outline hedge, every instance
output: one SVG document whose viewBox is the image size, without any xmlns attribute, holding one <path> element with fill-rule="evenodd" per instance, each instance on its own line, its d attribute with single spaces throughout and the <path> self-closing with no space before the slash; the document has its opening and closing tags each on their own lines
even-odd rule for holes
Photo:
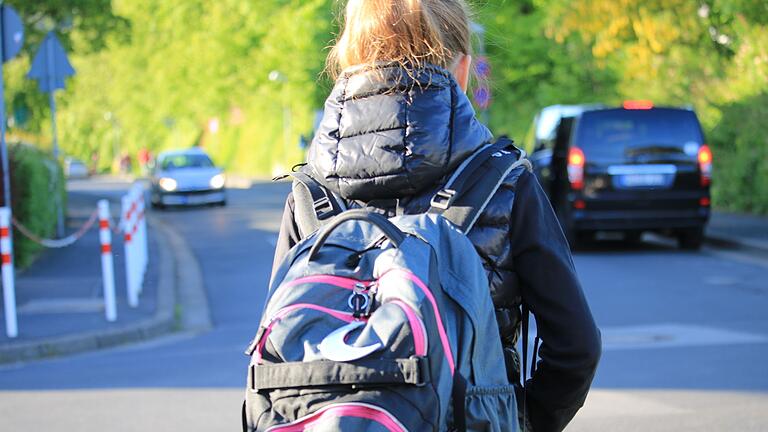
<svg viewBox="0 0 768 432">
<path fill-rule="evenodd" d="M 55 234 L 57 217 L 54 194 L 58 192 L 62 195 L 61 203 L 66 207 L 66 184 L 61 166 L 50 155 L 33 146 L 25 144 L 14 144 L 9 147 L 9 157 L 11 180 L 11 199 L 14 217 L 31 231 L 41 237 L 50 238 Z M 43 247 L 22 236 L 18 230 L 14 229 L 14 256 L 16 268 L 24 268 L 29 266 Z"/>
<path fill-rule="evenodd" d="M 718 209 L 768 215 L 768 92 L 759 95 L 721 108 L 723 115 L 720 121 L 709 134 L 713 153 L 713 202 Z"/>
</svg>

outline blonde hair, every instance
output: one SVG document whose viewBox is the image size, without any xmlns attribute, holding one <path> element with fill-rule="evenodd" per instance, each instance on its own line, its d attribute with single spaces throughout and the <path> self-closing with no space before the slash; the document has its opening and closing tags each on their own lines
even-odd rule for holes
<svg viewBox="0 0 768 432">
<path fill-rule="evenodd" d="M 384 62 L 395 62 L 406 67 L 421 67 L 428 63 L 434 64 L 445 68 L 451 68 L 460 55 L 471 53 L 470 15 L 467 3 L 463 0 L 349 0 L 346 7 L 343 31 L 337 42 L 330 52 L 327 61 L 328 68 L 334 76 L 348 67 L 357 65 L 372 66 Z"/>
</svg>

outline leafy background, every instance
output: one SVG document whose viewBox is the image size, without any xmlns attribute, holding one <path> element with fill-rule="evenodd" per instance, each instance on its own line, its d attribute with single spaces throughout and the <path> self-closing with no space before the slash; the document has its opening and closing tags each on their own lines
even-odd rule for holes
<svg viewBox="0 0 768 432">
<path fill-rule="evenodd" d="M 68 50 L 77 73 L 64 92 L 58 92 L 60 140 L 63 150 L 106 172 L 116 157 L 124 152 L 133 156 L 143 146 L 154 152 L 169 148 L 202 145 L 233 174 L 268 175 L 303 160 L 298 136 L 311 134 L 316 111 L 320 109 L 331 84 L 324 72 L 324 58 L 338 28 L 338 12 L 344 5 L 337 0 L 9 0 L 25 20 L 27 39 L 23 55 L 5 65 L 6 101 L 11 111 L 11 135 L 48 149 L 51 139 L 46 98 L 26 76 L 32 55 L 47 30 L 54 29 Z M 651 99 L 657 104 L 695 107 L 715 155 L 714 205 L 724 209 L 768 213 L 768 22 L 768 2 L 759 0 L 481 0 L 472 3 L 476 20 L 486 28 L 485 43 L 492 70 L 490 85 L 494 96 L 488 114 L 492 128 L 524 142 L 530 139 L 530 126 L 536 111 L 549 104 L 599 102 L 618 105 L 623 99 Z M 270 82 L 270 71 L 279 71 L 285 79 Z M 284 133 L 285 113 L 290 112 L 289 133 Z"/>
</svg>

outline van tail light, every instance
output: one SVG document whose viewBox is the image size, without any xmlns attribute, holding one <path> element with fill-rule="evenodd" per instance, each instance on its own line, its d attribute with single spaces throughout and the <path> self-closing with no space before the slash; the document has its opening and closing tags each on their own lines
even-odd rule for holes
<svg viewBox="0 0 768 432">
<path fill-rule="evenodd" d="M 583 151 L 576 147 L 571 147 L 568 156 L 568 164 L 567 168 L 569 181 L 573 190 L 581 190 L 584 186 L 584 175 L 585 157 Z"/>
<path fill-rule="evenodd" d="M 710 148 L 705 144 L 699 148 L 698 155 L 698 161 L 700 173 L 700 180 L 701 186 L 705 187 L 711 185 L 712 167 L 712 163 L 713 157 Z"/>
<path fill-rule="evenodd" d="M 649 110 L 655 107 L 654 106 L 653 102 L 649 100 L 628 100 L 623 102 L 623 108 L 627 110 Z"/>
</svg>

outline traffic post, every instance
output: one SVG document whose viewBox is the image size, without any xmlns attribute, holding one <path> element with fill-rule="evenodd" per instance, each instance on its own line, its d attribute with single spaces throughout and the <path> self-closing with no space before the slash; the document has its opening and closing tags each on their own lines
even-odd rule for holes
<svg viewBox="0 0 768 432">
<path fill-rule="evenodd" d="M 138 272 L 138 284 L 137 288 L 139 293 L 143 292 L 143 283 L 146 272 L 148 261 L 148 244 L 145 214 L 145 202 L 143 188 L 137 182 L 133 189 L 134 198 L 136 206 L 136 219 L 135 223 L 136 241 Z"/>
<path fill-rule="evenodd" d="M 11 213 L 9 207 L 2 207 L 0 210 L 0 254 L 2 265 L 2 276 L 4 299 L 4 309 L 6 325 L 6 333 L 9 338 L 14 338 L 18 336 L 18 330 L 16 310 L 15 288 L 12 241 L 10 233 Z"/>
<path fill-rule="evenodd" d="M 127 194 L 122 197 L 121 206 L 123 217 L 124 247 L 124 252 L 126 279 L 126 288 L 129 307 L 138 307 L 138 293 L 135 288 L 135 276 L 134 272 L 135 266 L 135 261 L 133 241 L 134 218 L 133 213 L 132 202 L 130 194 Z"/>
<path fill-rule="evenodd" d="M 110 227 L 110 217 L 109 202 L 104 199 L 98 201 L 99 233 L 101 249 L 101 256 L 104 298 L 105 306 L 105 314 L 107 321 L 112 322 L 116 321 L 117 314 L 115 288 L 114 267 L 112 251 L 112 237 Z"/>
<path fill-rule="evenodd" d="M 0 239 L 2 258 L 2 274 L 6 328 L 6 333 L 9 338 L 15 338 L 18 334 L 15 294 L 12 244 L 11 215 L 11 201 L 9 160 L 6 142 L 6 120 L 5 93 L 3 71 L 3 64 L 16 56 L 22 48 L 24 40 L 24 29 L 22 21 L 15 9 L 7 5 L 0 4 L 0 129 L 0 166 L 2 170 L 2 203 L 4 207 L 0 208 Z"/>
</svg>

